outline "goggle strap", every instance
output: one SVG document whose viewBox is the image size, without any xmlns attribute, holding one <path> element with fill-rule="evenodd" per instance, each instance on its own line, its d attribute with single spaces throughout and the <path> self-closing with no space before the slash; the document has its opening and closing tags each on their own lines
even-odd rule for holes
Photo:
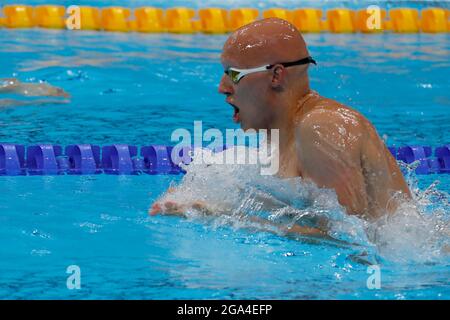
<svg viewBox="0 0 450 320">
<path fill-rule="evenodd" d="M 310 56 L 307 57 L 293 62 L 281 63 L 279 63 L 285 67 L 288 67 L 297 65 L 301 65 L 305 64 L 312 63 L 315 65 L 317 65 L 316 61 Z M 273 68 L 276 64 L 266 67 L 269 69 Z"/>
</svg>

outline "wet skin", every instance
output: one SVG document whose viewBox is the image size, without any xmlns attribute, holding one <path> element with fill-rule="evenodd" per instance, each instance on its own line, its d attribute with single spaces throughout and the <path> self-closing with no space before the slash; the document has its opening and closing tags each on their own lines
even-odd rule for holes
<svg viewBox="0 0 450 320">
<path fill-rule="evenodd" d="M 268 129 L 275 128 L 280 130 L 280 176 L 285 177 L 299 176 L 312 181 L 320 187 L 335 189 L 340 204 L 344 206 L 349 214 L 355 214 L 369 219 L 376 218 L 387 212 L 393 212 L 398 204 L 391 197 L 399 194 L 409 197 L 408 187 L 394 159 L 368 120 L 358 112 L 333 100 L 325 98 L 310 90 L 306 65 L 286 68 L 280 65 L 269 71 L 245 76 L 238 84 L 233 83 L 228 76 L 223 75 L 218 91 L 226 95 L 226 100 L 239 110 L 237 117 L 243 129 Z M 305 42 L 299 32 L 287 22 L 279 19 L 268 19 L 243 27 L 230 36 L 224 46 L 222 61 L 224 68 L 230 67 L 249 68 L 267 64 L 295 61 L 309 55 Z"/>
<path fill-rule="evenodd" d="M 309 56 L 305 42 L 296 28 L 286 21 L 280 19 L 272 18 L 258 21 L 240 28 L 229 37 L 224 45 L 221 59 L 224 70 L 230 67 L 243 69 L 258 67 L 269 64 L 276 64 L 271 70 L 246 75 L 237 84 L 232 82 L 229 76 L 224 74 L 219 85 L 219 92 L 226 96 L 226 100 L 233 108 L 235 112 L 233 119 L 240 123 L 241 129 L 279 129 L 280 177 L 300 177 L 313 182 L 320 187 L 335 189 L 339 203 L 345 208 L 348 214 L 354 214 L 369 220 L 394 212 L 400 200 L 411 197 L 407 185 L 396 162 L 370 122 L 358 112 L 336 101 L 322 97 L 309 88 L 308 65 L 285 67 L 279 63 L 295 61 Z M 198 203 L 189 204 L 161 203 L 157 201 L 149 212 L 153 214 L 160 213 L 182 212 L 188 206 L 202 206 Z"/>
</svg>

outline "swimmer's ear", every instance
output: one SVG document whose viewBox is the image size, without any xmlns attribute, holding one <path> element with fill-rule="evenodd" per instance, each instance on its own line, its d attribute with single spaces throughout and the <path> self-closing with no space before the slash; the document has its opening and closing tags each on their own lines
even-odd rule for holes
<svg viewBox="0 0 450 320">
<path fill-rule="evenodd" d="M 272 78 L 271 82 L 272 88 L 277 89 L 279 89 L 283 86 L 285 79 L 286 76 L 285 67 L 279 64 L 280 65 L 275 65 L 272 69 Z"/>
</svg>

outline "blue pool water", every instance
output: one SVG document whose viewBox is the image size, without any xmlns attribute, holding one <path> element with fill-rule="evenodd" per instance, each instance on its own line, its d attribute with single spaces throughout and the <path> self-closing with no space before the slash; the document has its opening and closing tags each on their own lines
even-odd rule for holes
<svg viewBox="0 0 450 320">
<path fill-rule="evenodd" d="M 332 299 L 450 299 L 450 256 L 439 250 L 441 243 L 448 244 L 450 175 L 412 176 L 409 181 L 413 186 L 417 178 L 417 195 L 424 218 L 418 220 L 407 207 L 399 220 L 379 229 L 381 240 L 373 242 L 364 238 L 362 222 L 340 215 L 339 209 L 331 210 L 339 235 L 359 244 L 346 246 L 306 239 L 293 239 L 255 230 L 223 219 L 206 219 L 193 216 L 188 219 L 164 216 L 148 217 L 147 209 L 174 181 L 179 182 L 182 176 L 97 176 L 0 177 L 0 298 L 119 299 L 207 298 Z M 66 145 L 70 143 L 169 144 L 172 130 L 178 128 L 192 129 L 193 120 L 202 120 L 205 128 L 234 128 L 231 109 L 217 92 L 217 86 L 223 71 L 219 62 L 220 50 L 226 36 L 128 34 L 0 29 L 0 77 L 16 77 L 24 81 L 44 80 L 61 87 L 72 94 L 71 103 L 65 104 L 32 105 L 0 109 L 0 141 L 24 144 L 49 143 Z M 450 48 L 449 36 L 445 34 L 375 35 L 321 35 L 305 35 L 312 56 L 318 61 L 318 66 L 311 68 L 311 85 L 320 93 L 356 108 L 371 120 L 389 145 L 413 144 L 439 146 L 450 142 L 450 83 L 448 79 Z M 232 198 L 236 192 L 233 182 L 206 171 L 203 178 L 197 176 L 192 191 L 211 196 L 222 192 L 223 196 Z M 367 285 L 367 263 L 381 264 L 382 281 L 380 290 L 368 290 Z M 81 269 L 81 290 L 67 290 L 66 267 L 77 264 Z M 423 192 L 436 180 L 441 181 L 431 193 Z M 251 182 L 257 178 L 240 176 L 238 170 L 233 177 Z M 331 200 L 331 207 L 338 205 Z"/>
</svg>

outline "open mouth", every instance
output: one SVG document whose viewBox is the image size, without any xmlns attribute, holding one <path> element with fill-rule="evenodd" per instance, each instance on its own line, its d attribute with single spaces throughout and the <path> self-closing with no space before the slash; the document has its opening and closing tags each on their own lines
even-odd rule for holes
<svg viewBox="0 0 450 320">
<path fill-rule="evenodd" d="M 235 105 L 229 102 L 228 102 L 233 108 L 234 109 L 233 120 L 233 121 L 237 123 L 238 121 L 239 123 L 239 111 L 240 111 L 238 107 Z"/>
</svg>

